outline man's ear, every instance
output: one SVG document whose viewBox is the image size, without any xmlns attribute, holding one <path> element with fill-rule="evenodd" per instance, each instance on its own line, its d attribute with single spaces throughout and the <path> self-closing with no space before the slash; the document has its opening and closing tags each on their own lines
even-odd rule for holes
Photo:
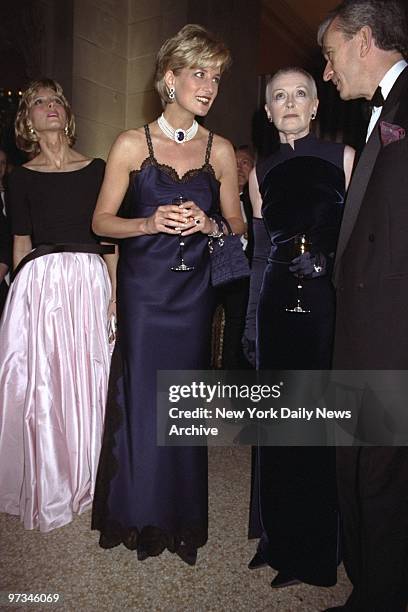
<svg viewBox="0 0 408 612">
<path fill-rule="evenodd" d="M 374 40 L 372 32 L 370 26 L 363 26 L 357 34 L 360 38 L 360 57 L 363 58 L 368 54 L 374 44 Z"/>
</svg>

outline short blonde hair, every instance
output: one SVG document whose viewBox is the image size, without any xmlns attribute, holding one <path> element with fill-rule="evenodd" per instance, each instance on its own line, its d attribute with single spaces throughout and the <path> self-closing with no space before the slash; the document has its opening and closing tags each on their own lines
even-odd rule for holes
<svg viewBox="0 0 408 612">
<path fill-rule="evenodd" d="M 302 68 L 294 66 L 292 67 L 282 68 L 272 75 L 268 82 L 266 86 L 265 97 L 266 103 L 269 104 L 270 100 L 270 91 L 272 87 L 273 81 L 278 77 L 286 74 L 291 73 L 299 74 L 305 77 L 308 81 L 310 86 L 311 92 L 313 97 L 317 99 L 317 86 L 315 80 L 311 74 L 307 71 Z"/>
<path fill-rule="evenodd" d="M 38 154 L 40 150 L 37 135 L 29 130 L 29 115 L 33 100 L 40 89 L 45 88 L 53 90 L 61 100 L 66 113 L 67 120 L 66 129 L 67 140 L 70 147 L 75 143 L 75 120 L 70 106 L 64 95 L 61 85 L 55 80 L 48 78 L 41 78 L 30 83 L 27 89 L 23 93 L 19 105 L 15 121 L 15 129 L 16 141 L 18 148 L 26 152 L 31 153 Z"/>
<path fill-rule="evenodd" d="M 172 70 L 176 75 L 182 68 L 187 68 L 200 67 L 205 68 L 209 66 L 215 65 L 219 68 L 221 73 L 229 67 L 231 63 L 231 58 L 230 51 L 222 41 L 209 32 L 202 26 L 194 24 L 187 24 L 174 36 L 165 41 L 157 55 L 155 78 L 155 86 L 164 105 L 173 101 L 169 99 L 168 91 L 165 82 L 164 77 L 167 71 Z"/>
</svg>

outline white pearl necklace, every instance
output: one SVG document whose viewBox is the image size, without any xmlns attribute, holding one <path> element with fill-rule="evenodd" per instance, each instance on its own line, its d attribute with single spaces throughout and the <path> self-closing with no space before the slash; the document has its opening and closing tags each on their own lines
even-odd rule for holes
<svg viewBox="0 0 408 612">
<path fill-rule="evenodd" d="M 156 120 L 160 128 L 165 135 L 179 144 L 186 142 L 194 138 L 197 133 L 198 129 L 198 123 L 194 118 L 192 125 L 186 130 L 179 128 L 174 130 L 172 127 L 167 121 L 162 113 L 160 117 Z"/>
</svg>

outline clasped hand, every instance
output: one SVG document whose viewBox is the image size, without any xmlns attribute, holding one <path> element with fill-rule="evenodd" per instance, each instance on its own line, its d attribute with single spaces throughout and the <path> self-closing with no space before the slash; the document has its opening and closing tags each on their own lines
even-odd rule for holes
<svg viewBox="0 0 408 612">
<path fill-rule="evenodd" d="M 312 254 L 310 252 L 306 252 L 292 260 L 289 269 L 297 278 L 315 278 L 326 274 L 326 258 L 322 253 Z"/>
<path fill-rule="evenodd" d="M 212 225 L 208 216 L 192 201 L 187 201 L 179 205 L 174 204 L 162 205 L 157 208 L 154 214 L 145 219 L 145 230 L 147 234 L 155 234 L 160 232 L 185 236 L 200 232 L 204 234 L 209 234 L 212 230 Z"/>
</svg>

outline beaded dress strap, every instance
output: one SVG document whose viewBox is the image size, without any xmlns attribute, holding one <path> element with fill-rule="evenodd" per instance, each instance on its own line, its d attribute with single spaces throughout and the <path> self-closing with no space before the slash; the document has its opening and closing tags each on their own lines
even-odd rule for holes
<svg viewBox="0 0 408 612">
<path fill-rule="evenodd" d="M 152 142 L 149 128 L 148 124 L 145 124 L 144 127 L 147 144 L 148 145 L 149 155 L 152 160 L 155 160 L 154 152 Z"/>
<path fill-rule="evenodd" d="M 206 151 L 205 160 L 205 165 L 208 165 L 209 163 L 211 152 L 213 140 L 213 136 L 214 136 L 213 132 L 209 132 L 209 136 L 208 138 Z"/>
</svg>

